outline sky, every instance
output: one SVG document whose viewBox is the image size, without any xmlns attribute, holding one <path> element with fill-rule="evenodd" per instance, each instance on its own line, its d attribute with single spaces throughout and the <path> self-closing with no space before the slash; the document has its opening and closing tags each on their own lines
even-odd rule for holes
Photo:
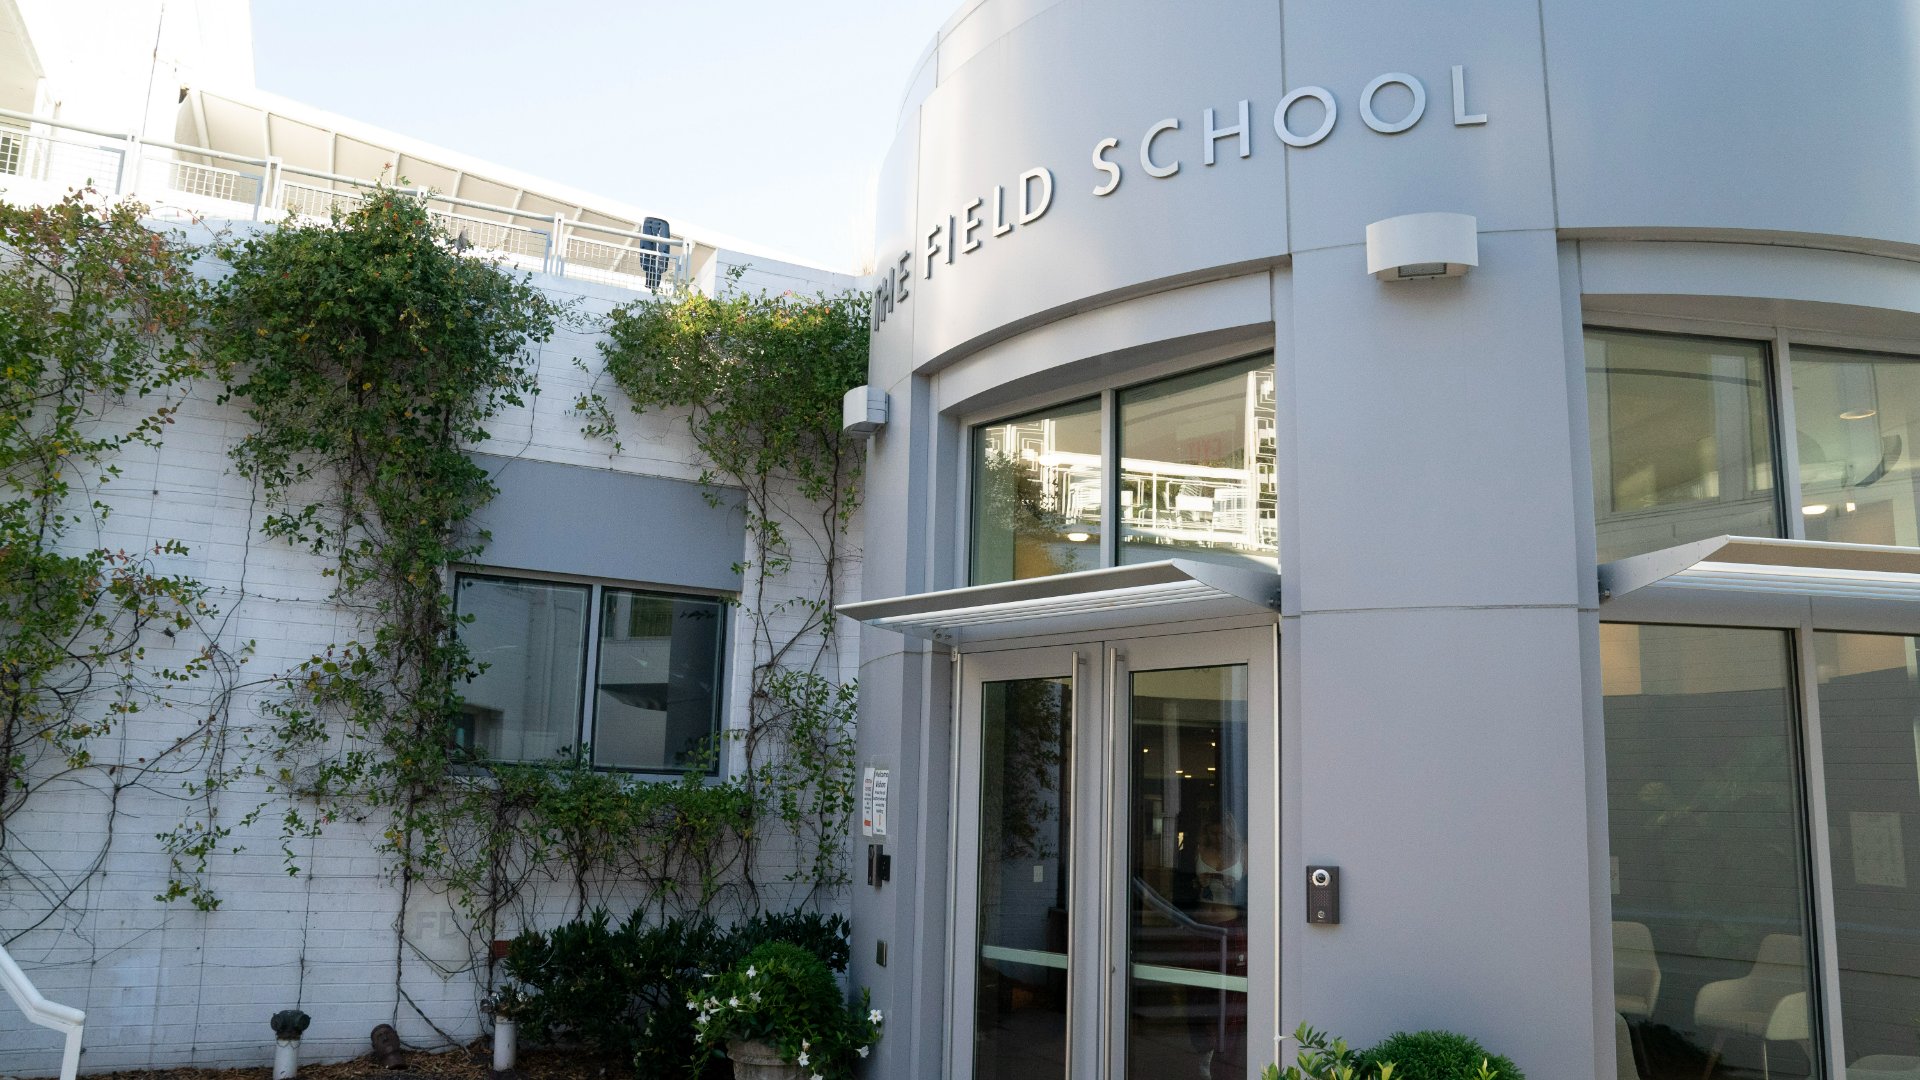
<svg viewBox="0 0 1920 1080">
<path fill-rule="evenodd" d="M 539 4 L 484 0 L 335 0 L 321 7 L 291 0 L 253 0 L 256 83 L 269 92 L 632 205 L 682 226 L 704 227 L 831 269 L 857 271 L 869 256 L 873 176 L 893 139 L 899 102 L 914 63 L 960 0 L 692 0 L 544 0 Z"/>
</svg>

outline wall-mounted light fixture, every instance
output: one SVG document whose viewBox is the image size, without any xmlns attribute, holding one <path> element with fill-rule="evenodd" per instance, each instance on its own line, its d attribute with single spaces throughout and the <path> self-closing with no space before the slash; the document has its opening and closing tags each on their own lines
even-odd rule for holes
<svg viewBox="0 0 1920 1080">
<path fill-rule="evenodd" d="M 1462 276 L 1478 264 L 1476 217 L 1465 214 L 1434 212 L 1398 216 L 1369 224 L 1366 229 L 1368 272 L 1383 282 Z"/>
<path fill-rule="evenodd" d="M 843 397 L 843 436 L 854 437 L 866 437 L 873 434 L 886 424 L 888 417 L 888 395 L 884 390 L 870 385 L 862 385 L 849 390 Z"/>
</svg>

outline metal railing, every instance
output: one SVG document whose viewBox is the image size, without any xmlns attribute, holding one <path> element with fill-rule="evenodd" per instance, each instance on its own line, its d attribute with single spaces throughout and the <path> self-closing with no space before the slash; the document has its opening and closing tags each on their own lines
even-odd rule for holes
<svg viewBox="0 0 1920 1080">
<path fill-rule="evenodd" d="M 0 191 L 27 201 L 51 201 L 76 188 L 90 187 L 104 195 L 139 199 L 159 211 L 270 222 L 293 217 L 326 218 L 357 203 L 378 186 L 374 181 L 290 165 L 276 157 L 255 157 L 111 132 L 0 108 Z M 488 254 L 515 268 L 653 292 L 691 280 L 692 243 L 687 239 L 580 221 L 558 213 L 541 213 L 454 197 L 424 189 L 405 189 L 426 199 L 429 212 L 461 248 Z"/>
<path fill-rule="evenodd" d="M 76 1080 L 86 1015 L 82 1010 L 50 1001 L 43 996 L 4 948 L 0 945 L 0 984 L 31 1023 L 66 1033 L 60 1075 L 61 1080 Z"/>
</svg>

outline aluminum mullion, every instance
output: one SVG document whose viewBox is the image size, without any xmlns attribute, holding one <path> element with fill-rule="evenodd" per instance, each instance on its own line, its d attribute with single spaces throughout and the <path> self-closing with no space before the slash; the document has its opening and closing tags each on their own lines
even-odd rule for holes
<svg viewBox="0 0 1920 1080">
<path fill-rule="evenodd" d="M 1776 328 L 1770 351 L 1774 404 L 1772 415 L 1777 425 L 1775 434 L 1776 489 L 1782 504 L 1781 511 L 1785 518 L 1785 533 L 1790 539 L 1805 540 L 1805 531 L 1798 451 L 1797 422 L 1794 405 L 1790 345 L 1783 330 Z"/>
<path fill-rule="evenodd" d="M 1120 463 L 1117 392 L 1111 388 L 1100 392 L 1101 412 L 1101 454 L 1103 467 L 1100 553 L 1102 567 L 1119 566 L 1119 503 L 1122 480 Z"/>
<path fill-rule="evenodd" d="M 1819 697 L 1819 673 L 1813 646 L 1815 632 L 1809 622 L 1794 631 L 1800 689 L 1802 786 L 1806 798 L 1807 844 L 1813 888 L 1812 911 L 1818 977 L 1812 997 L 1820 1003 L 1816 1016 L 1824 1032 L 1824 1075 L 1834 1077 L 1844 1073 L 1835 1066 L 1845 1060 L 1831 847 Z"/>
</svg>

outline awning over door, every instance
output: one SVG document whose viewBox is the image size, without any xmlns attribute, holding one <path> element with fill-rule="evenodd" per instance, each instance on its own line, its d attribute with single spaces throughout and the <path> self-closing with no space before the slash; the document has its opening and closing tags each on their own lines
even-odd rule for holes
<svg viewBox="0 0 1920 1080">
<path fill-rule="evenodd" d="M 1807 620 L 1825 629 L 1920 634 L 1920 548 L 1729 536 L 1722 536 L 1609 562 L 1598 569 L 1603 618 L 1677 622 L 1720 622 L 1733 625 L 1792 626 Z"/>
<path fill-rule="evenodd" d="M 1168 560 L 840 605 L 838 613 L 870 625 L 914 637 L 956 645 L 1006 638 L 1103 631 L 1127 627 L 1274 613 L 1281 602 L 1279 573 L 1183 560 Z"/>
</svg>

